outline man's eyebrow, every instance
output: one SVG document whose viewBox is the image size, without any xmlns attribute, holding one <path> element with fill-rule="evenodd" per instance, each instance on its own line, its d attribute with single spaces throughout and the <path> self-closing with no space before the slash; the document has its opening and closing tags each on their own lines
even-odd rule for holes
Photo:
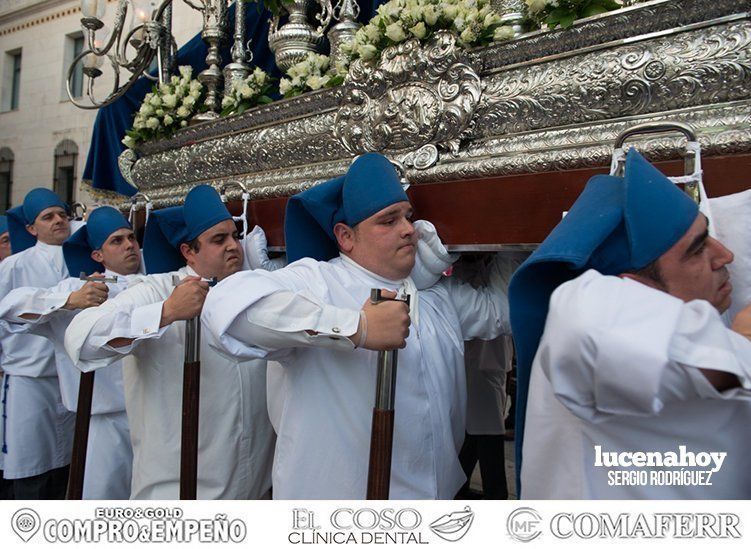
<svg viewBox="0 0 751 549">
<path fill-rule="evenodd" d="M 398 208 L 391 208 L 383 212 L 376 217 L 381 218 L 385 218 L 393 215 L 398 214 L 399 210 Z"/>
<path fill-rule="evenodd" d="M 380 219 L 388 217 L 395 215 L 398 215 L 401 211 L 399 207 L 394 207 L 382 213 L 377 215 L 377 218 Z M 409 217 L 413 213 L 413 209 L 411 207 L 405 212 L 405 216 Z"/>
<path fill-rule="evenodd" d="M 709 228 L 707 227 L 702 234 L 696 236 L 689 246 L 684 254 L 684 257 L 688 257 L 697 251 L 704 243 L 709 236 Z"/>
</svg>

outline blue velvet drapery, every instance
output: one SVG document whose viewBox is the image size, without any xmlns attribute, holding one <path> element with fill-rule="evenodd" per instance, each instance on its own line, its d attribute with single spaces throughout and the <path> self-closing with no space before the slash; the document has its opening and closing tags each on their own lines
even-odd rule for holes
<svg viewBox="0 0 751 549">
<path fill-rule="evenodd" d="M 142 77 L 130 90 L 114 103 L 99 110 L 93 129 L 86 165 L 84 170 L 83 179 L 91 182 L 93 188 L 106 191 L 113 191 L 129 197 L 137 191 L 122 176 L 117 165 L 117 158 L 125 148 L 121 141 L 132 124 L 133 117 L 145 95 L 151 90 L 154 82 Z M 246 36 L 252 41 L 253 57 L 253 64 L 259 66 L 275 77 L 281 76 L 268 45 L 267 38 L 270 14 L 256 4 L 250 4 L 246 10 Z M 201 39 L 200 32 L 178 50 L 177 65 L 192 65 L 194 76 L 206 68 L 205 59 L 208 45 Z M 378 6 L 386 0 L 357 0 L 361 8 L 360 20 L 365 23 L 372 17 Z M 235 6 L 233 3 L 228 12 L 228 29 L 234 29 Z M 225 43 L 221 53 L 224 64 L 230 61 L 229 43 Z"/>
</svg>

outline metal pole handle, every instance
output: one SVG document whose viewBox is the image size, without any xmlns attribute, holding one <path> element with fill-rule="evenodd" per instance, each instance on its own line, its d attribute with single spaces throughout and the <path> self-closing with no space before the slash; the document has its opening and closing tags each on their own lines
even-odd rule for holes
<svg viewBox="0 0 751 549">
<path fill-rule="evenodd" d="M 373 408 L 367 489 L 366 497 L 370 500 L 384 500 L 389 499 L 393 442 L 394 412 L 398 350 L 378 351 L 375 404 Z M 380 289 L 372 289 L 370 299 L 373 304 L 385 301 L 405 301 L 409 306 L 409 296 L 404 300 L 383 297 Z"/>
</svg>

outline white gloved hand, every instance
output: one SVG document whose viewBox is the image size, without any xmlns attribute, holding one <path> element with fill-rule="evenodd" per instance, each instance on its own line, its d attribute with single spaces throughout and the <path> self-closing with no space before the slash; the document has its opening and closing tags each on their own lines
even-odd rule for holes
<svg viewBox="0 0 751 549">
<path fill-rule="evenodd" d="M 410 275 L 418 290 L 426 289 L 435 284 L 446 270 L 458 259 L 459 255 L 449 253 L 441 241 L 433 224 L 425 220 L 414 221 L 414 227 L 418 235 L 417 250 L 414 267 Z"/>
<path fill-rule="evenodd" d="M 267 239 L 265 233 L 261 227 L 256 225 L 253 229 L 242 241 L 244 256 L 243 268 L 246 270 L 251 269 L 261 269 L 269 271 L 273 271 L 282 268 L 286 266 L 286 258 L 269 259 L 267 248 Z"/>
</svg>

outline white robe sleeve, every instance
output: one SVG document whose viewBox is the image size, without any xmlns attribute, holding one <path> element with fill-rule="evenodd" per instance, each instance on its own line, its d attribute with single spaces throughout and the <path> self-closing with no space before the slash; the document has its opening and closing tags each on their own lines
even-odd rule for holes
<svg viewBox="0 0 751 549">
<path fill-rule="evenodd" d="M 347 337 L 356 333 L 360 317 L 359 310 L 343 309 L 326 304 L 313 289 L 305 288 L 316 284 L 311 280 L 315 278 L 306 261 L 272 272 L 258 270 L 238 273 L 223 281 L 209 292 L 202 314 L 203 323 L 214 336 L 221 351 L 235 357 L 245 359 L 260 358 L 279 360 L 290 355 L 293 348 L 306 346 L 313 346 L 351 350 L 355 347 Z"/>
<path fill-rule="evenodd" d="M 471 284 L 460 281 L 457 277 L 449 277 L 440 282 L 445 286 L 458 314 L 464 341 L 473 339 L 492 340 L 502 335 L 511 333 L 508 294 L 508 286 L 513 273 L 521 262 L 515 257 L 510 258 L 497 254 L 489 268 L 488 279 L 488 285 L 483 287 L 475 288 Z"/>
<path fill-rule="evenodd" d="M 6 321 L 12 333 L 34 333 L 38 335 L 45 335 L 44 325 L 48 323 L 50 319 L 57 315 L 74 313 L 63 308 L 72 292 L 80 288 L 84 282 L 69 278 L 50 288 L 42 288 L 24 287 L 14 289 L 0 301 L 0 319 Z M 39 315 L 36 319 L 21 318 L 25 314 Z"/>
<path fill-rule="evenodd" d="M 574 414 L 589 421 L 598 421 L 617 416 L 648 416 L 658 414 L 667 404 L 695 399 L 751 398 L 751 341 L 725 328 L 718 313 L 708 302 L 700 300 L 685 303 L 676 298 L 633 281 L 603 276 L 591 270 L 575 280 L 561 286 L 553 294 L 544 334 L 538 352 L 538 360 L 558 399 Z M 699 368 L 728 372 L 737 375 L 743 387 L 719 393 L 707 380 Z"/>
<path fill-rule="evenodd" d="M 108 365 L 131 353 L 143 340 L 161 337 L 169 326 L 159 327 L 164 296 L 151 284 L 145 282 L 134 285 L 98 307 L 91 308 L 81 311 L 72 321 L 65 333 L 65 347 L 73 362 L 83 371 L 91 371 Z M 110 347 L 109 342 L 117 338 L 134 339 L 130 345 L 119 347 Z"/>
</svg>

